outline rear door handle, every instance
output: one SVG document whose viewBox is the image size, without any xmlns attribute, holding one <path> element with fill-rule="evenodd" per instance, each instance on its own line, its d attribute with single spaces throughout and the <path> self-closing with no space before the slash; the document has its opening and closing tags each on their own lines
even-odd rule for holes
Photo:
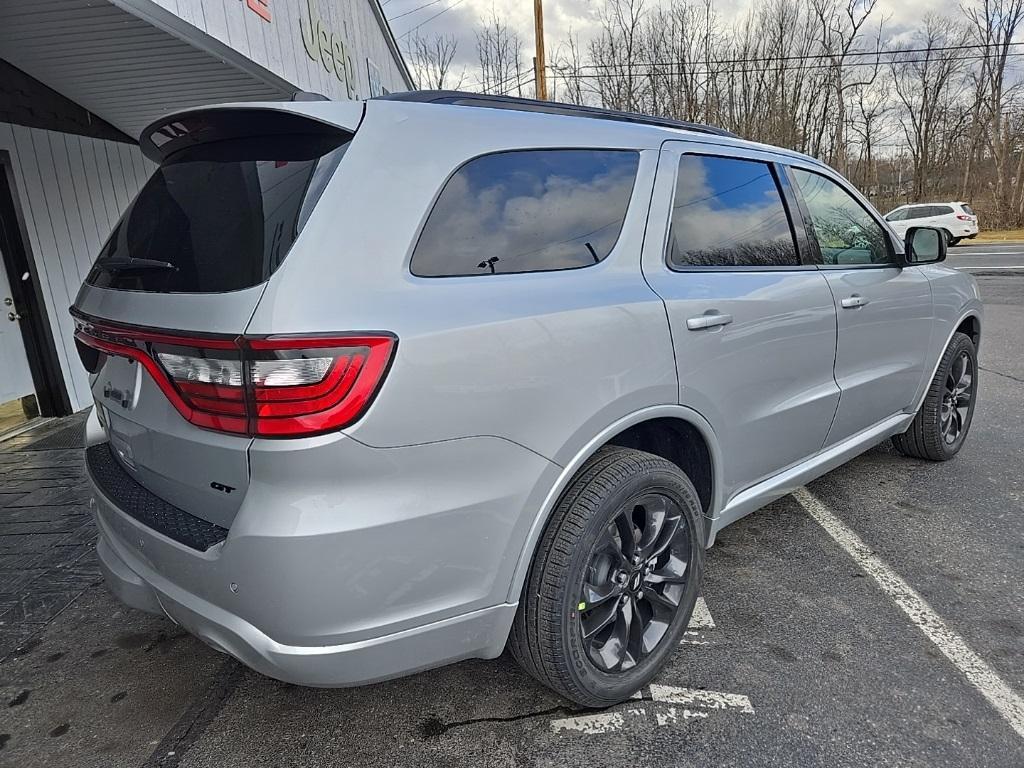
<svg viewBox="0 0 1024 768">
<path fill-rule="evenodd" d="M 841 306 L 844 308 L 856 308 L 864 306 L 870 302 L 867 298 L 854 293 L 851 297 L 841 299 Z"/>
<path fill-rule="evenodd" d="M 733 318 L 730 314 L 726 314 L 714 312 L 712 313 L 689 318 L 686 321 L 686 325 L 689 330 L 693 331 L 726 325 L 732 322 Z"/>
</svg>

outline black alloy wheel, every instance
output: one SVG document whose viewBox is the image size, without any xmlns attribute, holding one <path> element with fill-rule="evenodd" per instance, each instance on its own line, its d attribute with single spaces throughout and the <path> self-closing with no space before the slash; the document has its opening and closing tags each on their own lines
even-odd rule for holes
<svg viewBox="0 0 1024 768">
<path fill-rule="evenodd" d="M 959 452 L 969 431 L 978 397 L 977 352 L 972 338 L 964 333 L 956 332 L 945 350 L 914 419 L 905 433 L 893 436 L 892 441 L 898 451 L 908 456 L 935 461 L 947 461 Z"/>
<path fill-rule="evenodd" d="M 586 567 L 578 608 L 580 631 L 589 658 L 598 668 L 608 672 L 629 670 L 650 654 L 662 640 L 680 607 L 689 573 L 691 538 L 682 510 L 674 500 L 660 493 L 648 493 L 626 503 L 604 529 Z"/>
<path fill-rule="evenodd" d="M 967 350 L 963 350 L 955 359 L 946 376 L 944 391 L 940 412 L 940 428 L 945 444 L 951 446 L 957 443 L 964 431 L 972 401 L 975 377 L 973 359 Z"/>
<path fill-rule="evenodd" d="M 512 655 L 531 676 L 579 705 L 601 708 L 626 700 L 654 678 L 676 650 L 697 601 L 703 570 L 705 544 L 703 504 L 692 482 L 678 466 L 665 459 L 640 450 L 606 445 L 588 459 L 567 485 L 546 526 L 527 575 L 508 643 Z"/>
</svg>

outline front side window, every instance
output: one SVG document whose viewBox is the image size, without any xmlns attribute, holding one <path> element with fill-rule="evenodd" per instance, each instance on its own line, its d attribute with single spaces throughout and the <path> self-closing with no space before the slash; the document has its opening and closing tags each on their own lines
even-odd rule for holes
<svg viewBox="0 0 1024 768">
<path fill-rule="evenodd" d="M 594 265 L 608 256 L 617 240 L 625 218 L 639 163 L 638 151 L 570 149 L 515 151 L 486 155 L 467 162 L 448 180 L 427 220 L 411 259 L 411 273 L 424 277 L 464 276 L 562 270 Z"/>
<path fill-rule="evenodd" d="M 680 160 L 672 213 L 668 257 L 670 265 L 676 268 L 703 267 L 793 266 L 799 264 L 794 238 L 776 179 L 770 165 L 759 161 L 685 154 Z"/>
<path fill-rule="evenodd" d="M 829 265 L 889 264 L 894 261 L 884 229 L 847 191 L 830 179 L 820 174 L 794 168 L 793 175 L 806 204 L 820 249 L 823 263 Z"/>
<path fill-rule="evenodd" d="M 902 221 L 908 219 L 909 209 L 900 209 L 890 213 L 885 217 L 887 221 Z"/>
</svg>

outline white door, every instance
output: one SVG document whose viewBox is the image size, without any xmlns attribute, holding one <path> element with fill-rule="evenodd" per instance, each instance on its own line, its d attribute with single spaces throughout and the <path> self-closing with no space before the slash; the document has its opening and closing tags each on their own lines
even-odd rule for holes
<svg viewBox="0 0 1024 768">
<path fill-rule="evenodd" d="M 26 354 L 18 316 L 14 306 L 10 287 L 2 258 L 0 258 L 0 404 L 28 395 L 33 394 L 34 390 L 28 360 Z"/>
</svg>

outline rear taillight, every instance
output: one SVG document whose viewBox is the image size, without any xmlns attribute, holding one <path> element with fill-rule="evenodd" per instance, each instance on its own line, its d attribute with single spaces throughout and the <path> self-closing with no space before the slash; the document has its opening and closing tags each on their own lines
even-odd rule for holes
<svg viewBox="0 0 1024 768">
<path fill-rule="evenodd" d="M 94 352 L 134 359 L 142 364 L 175 408 L 190 422 L 206 429 L 242 435 L 268 437 L 298 437 L 330 432 L 352 424 L 364 413 L 382 383 L 397 342 L 393 335 L 384 333 L 317 336 L 226 337 L 188 336 L 97 323 L 80 317 L 75 337 L 84 360 L 95 366 Z"/>
<path fill-rule="evenodd" d="M 248 340 L 249 352 L 248 381 L 251 389 L 254 418 L 254 434 L 258 436 L 290 436 L 322 432 L 340 428 L 355 421 L 366 409 L 380 385 L 391 359 L 396 341 L 392 335 L 373 335 L 334 337 L 275 337 Z"/>
<path fill-rule="evenodd" d="M 969 222 L 974 220 L 974 218 L 973 217 L 968 215 L 959 214 L 955 216 L 959 220 L 963 221 L 967 221 Z"/>
</svg>

